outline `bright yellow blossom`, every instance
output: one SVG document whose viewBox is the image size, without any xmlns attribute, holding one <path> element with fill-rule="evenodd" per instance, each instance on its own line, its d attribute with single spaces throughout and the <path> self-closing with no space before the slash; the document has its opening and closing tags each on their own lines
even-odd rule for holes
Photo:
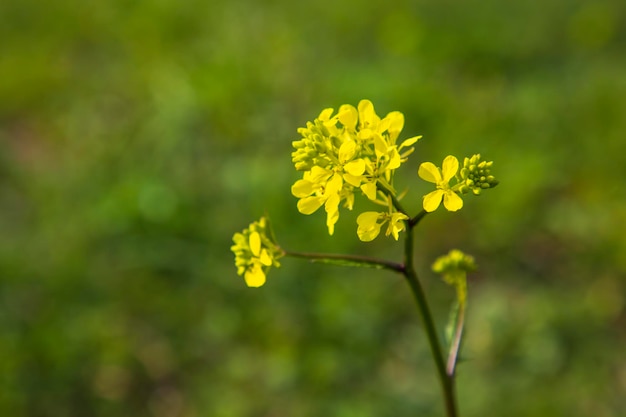
<svg viewBox="0 0 626 417">
<path fill-rule="evenodd" d="M 396 212 L 392 213 L 378 212 L 364 212 L 358 216 L 357 221 L 358 226 L 357 233 L 360 240 L 365 242 L 374 240 L 379 235 L 381 227 L 386 223 L 389 223 L 386 232 L 386 236 L 393 235 L 394 239 L 398 240 L 399 236 L 399 232 L 405 230 L 405 220 L 408 220 L 408 216 L 402 213 Z"/>
<path fill-rule="evenodd" d="M 426 181 L 436 184 L 437 189 L 424 196 L 423 201 L 423 207 L 426 212 L 433 212 L 438 208 L 442 200 L 446 209 L 450 211 L 456 211 L 463 207 L 463 201 L 450 185 L 449 181 L 457 174 L 459 163 L 456 157 L 449 155 L 443 160 L 442 169 L 436 167 L 432 162 L 426 162 L 421 164 L 418 170 L 418 175 Z"/>
<path fill-rule="evenodd" d="M 278 259 L 283 256 L 283 251 L 274 243 L 272 238 L 268 235 L 269 227 L 267 219 L 263 216 L 259 221 L 251 223 L 249 227 L 240 233 L 235 233 L 233 237 L 234 244 L 231 248 L 235 255 L 235 263 L 238 275 L 243 275 L 246 283 L 250 287 L 260 287 L 266 282 L 266 274 L 271 266 L 280 266 Z"/>
<path fill-rule="evenodd" d="M 324 109 L 313 122 L 308 122 L 306 127 L 298 129 L 303 138 L 293 142 L 294 150 L 292 157 L 296 170 L 304 171 L 302 178 L 292 185 L 292 194 L 299 199 L 297 206 L 299 211 L 304 214 L 311 214 L 323 206 L 327 214 L 327 225 L 329 234 L 333 234 L 335 224 L 339 217 L 339 207 L 342 202 L 345 208 L 352 209 L 356 193 L 359 189 L 369 200 L 377 201 L 378 184 L 395 195 L 392 183 L 394 170 L 406 161 L 408 155 L 414 150 L 410 147 L 421 137 L 415 137 L 405 140 L 398 146 L 396 141 L 404 125 L 404 116 L 399 112 L 391 112 L 382 119 L 376 114 L 373 104 L 368 100 L 361 100 L 357 108 L 346 104 L 342 105 L 334 116 L 332 108 Z"/>
</svg>

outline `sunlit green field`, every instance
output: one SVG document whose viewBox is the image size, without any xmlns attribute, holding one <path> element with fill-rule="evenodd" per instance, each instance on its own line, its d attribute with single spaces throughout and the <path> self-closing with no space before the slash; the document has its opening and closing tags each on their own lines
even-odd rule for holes
<svg viewBox="0 0 626 417">
<path fill-rule="evenodd" d="M 454 295 L 429 268 L 434 258 L 456 247 L 475 256 L 480 271 L 470 276 L 467 327 L 457 384 L 461 416 L 619 416 L 626 410 L 626 5 L 619 0 L 434 1 L 284 1 L 220 0 L 105 2 L 6 0 L 0 3 L 0 415 L 15 417 L 79 416 L 232 417 L 324 416 L 353 417 L 444 416 L 437 379 L 410 291 L 401 277 L 384 271 L 351 269 L 285 258 L 261 289 L 247 288 L 233 266 L 232 235 L 262 215 L 270 215 L 280 245 L 291 249 L 348 253 L 400 259 L 401 245 L 386 238 L 363 244 L 355 234 L 357 213 L 342 212 L 333 237 L 327 234 L 324 212 L 301 216 L 289 188 L 300 176 L 291 163 L 292 141 L 299 138 L 296 130 L 325 108 L 370 98 L 381 116 L 396 110 L 406 115 L 402 138 L 423 135 L 395 182 L 411 190 L 403 203 L 417 211 L 429 186 L 416 175 L 420 162 L 480 153 L 493 164 L 501 185 L 452 214 L 441 210 L 423 220 L 417 233 L 418 269 L 441 328 Z"/>
</svg>

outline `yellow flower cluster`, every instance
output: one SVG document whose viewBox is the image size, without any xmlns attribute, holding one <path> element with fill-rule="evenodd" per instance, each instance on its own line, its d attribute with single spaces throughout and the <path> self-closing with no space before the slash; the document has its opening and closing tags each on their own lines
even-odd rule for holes
<svg viewBox="0 0 626 417">
<path fill-rule="evenodd" d="M 278 260 L 285 253 L 275 244 L 273 239 L 270 235 L 268 220 L 263 216 L 259 221 L 254 222 L 240 233 L 235 233 L 233 237 L 234 244 L 231 248 L 235 255 L 235 263 L 238 275 L 243 275 L 246 283 L 250 287 L 260 287 L 265 283 L 268 270 L 271 266 L 280 267 Z"/>
<path fill-rule="evenodd" d="M 395 111 L 380 119 L 369 100 L 361 100 L 357 108 L 347 104 L 341 106 L 335 115 L 332 108 L 324 109 L 317 118 L 298 131 L 303 138 L 292 143 L 295 149 L 291 156 L 296 169 L 303 172 L 302 178 L 294 183 L 291 190 L 293 195 L 299 199 L 297 206 L 302 214 L 312 214 L 324 205 L 327 216 L 326 224 L 331 235 L 338 220 L 340 203 L 350 211 L 354 206 L 355 192 L 360 191 L 370 200 L 389 207 L 388 213 L 369 212 L 361 214 L 358 234 L 362 241 L 372 240 L 378 234 L 383 223 L 391 222 L 387 233 L 398 239 L 398 232 L 404 229 L 403 221 L 409 217 L 396 211 L 392 204 L 392 197 L 396 195 L 392 184 L 394 172 L 414 150 L 411 146 L 422 136 L 411 137 L 398 145 L 397 140 L 404 125 L 404 115 Z"/>
</svg>

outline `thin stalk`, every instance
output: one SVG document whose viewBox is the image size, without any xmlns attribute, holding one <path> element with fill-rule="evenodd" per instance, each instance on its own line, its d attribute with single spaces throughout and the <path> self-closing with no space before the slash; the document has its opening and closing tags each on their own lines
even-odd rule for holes
<svg viewBox="0 0 626 417">
<path fill-rule="evenodd" d="M 352 266 L 356 264 L 364 266 L 368 266 L 381 269 L 386 269 L 401 273 L 404 273 L 404 267 L 402 264 L 386 260 L 367 257 L 365 256 L 353 255 L 337 254 L 319 253 L 305 252 L 289 251 L 283 250 L 285 256 L 308 259 L 313 262 L 317 262 L 339 264 L 339 265 L 344 264 L 348 266 Z"/>
<path fill-rule="evenodd" d="M 449 375 L 446 370 L 446 363 L 443 356 L 439 338 L 434 323 L 433 317 L 427 302 L 425 294 L 421 285 L 414 267 L 413 234 L 413 225 L 408 221 L 406 238 L 405 243 L 405 265 L 404 274 L 409 284 L 415 299 L 429 343 L 431 352 L 442 388 L 447 417 L 457 417 L 458 415 L 455 397 L 454 382 L 453 375 Z"/>
<path fill-rule="evenodd" d="M 454 378 L 457 363 L 458 359 L 458 355 L 462 338 L 463 330 L 464 326 L 465 306 L 460 304 L 455 331 L 452 341 L 449 353 L 447 364 L 447 374 L 450 378 Z"/>
</svg>

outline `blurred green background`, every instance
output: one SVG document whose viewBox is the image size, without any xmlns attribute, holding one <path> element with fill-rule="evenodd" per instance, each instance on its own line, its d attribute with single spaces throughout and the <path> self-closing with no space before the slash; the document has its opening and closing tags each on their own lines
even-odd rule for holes
<svg viewBox="0 0 626 417">
<path fill-rule="evenodd" d="M 417 178 L 418 163 L 479 152 L 490 161 L 502 185 L 478 198 L 468 198 L 460 213 L 436 212 L 419 226 L 416 246 L 420 273 L 441 327 L 454 294 L 428 267 L 434 259 L 455 246 L 475 256 L 481 270 L 472 276 L 464 358 L 458 377 L 459 401 L 463 416 L 615 416 L 626 411 L 626 185 L 626 3 L 620 0 L 516 0 L 325 1 L 173 0 L 105 2 L 11 0 L 0 2 L 0 416 L 228 416 L 442 416 L 443 410 L 435 373 L 408 288 L 400 277 L 387 272 L 353 270 L 286 259 L 261 289 L 248 289 L 234 271 L 231 236 L 265 213 L 270 214 L 280 244 L 287 249 L 367 254 L 399 260 L 400 245 L 383 238 L 366 245 L 356 239 L 356 214 L 342 212 L 334 238 L 326 235 L 324 213 L 300 216 L 289 187 L 299 176 L 290 162 L 291 141 L 299 138 L 295 130 L 326 108 L 370 98 L 381 115 L 397 109 L 406 115 L 403 137 L 424 135 L 396 183 L 411 189 L 405 203 L 416 211 L 429 185 Z"/>
</svg>

